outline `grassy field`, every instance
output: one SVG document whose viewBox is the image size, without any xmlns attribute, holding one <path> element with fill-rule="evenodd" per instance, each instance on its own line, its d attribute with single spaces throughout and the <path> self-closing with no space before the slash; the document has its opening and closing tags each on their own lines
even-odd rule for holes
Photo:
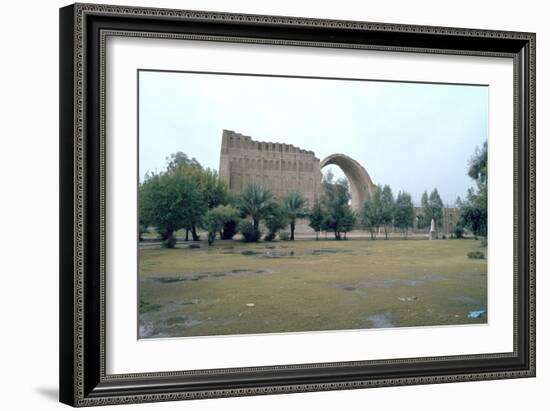
<svg viewBox="0 0 550 411">
<path fill-rule="evenodd" d="M 403 241 L 395 240 L 356 240 L 344 241 L 303 241 L 247 244 L 236 241 L 218 241 L 210 248 L 202 241 L 199 248 L 180 247 L 172 250 L 149 247 L 140 248 L 139 295 L 139 333 L 141 338 L 263 333 L 461 324 L 486 323 L 487 279 L 487 259 L 469 259 L 466 254 L 471 251 L 486 251 L 478 240 Z M 479 318 L 468 318 L 470 311 L 485 311 Z"/>
</svg>

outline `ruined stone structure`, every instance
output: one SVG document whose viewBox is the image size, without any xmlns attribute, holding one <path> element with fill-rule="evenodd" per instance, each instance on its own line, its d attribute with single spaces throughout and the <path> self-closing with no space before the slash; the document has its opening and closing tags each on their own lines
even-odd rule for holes
<svg viewBox="0 0 550 411">
<path fill-rule="evenodd" d="M 376 188 L 365 168 L 356 161 L 348 156 L 343 154 L 332 154 L 321 161 L 321 168 L 331 164 L 338 165 L 342 170 L 346 176 L 350 185 L 351 197 L 351 208 L 355 211 L 359 209 L 365 201 L 368 195 L 373 194 Z"/>
<path fill-rule="evenodd" d="M 451 233 L 454 229 L 458 221 L 460 210 L 456 207 L 447 207 L 443 209 L 443 228 L 442 226 L 443 233 Z"/>
<path fill-rule="evenodd" d="M 219 175 L 233 193 L 239 193 L 248 185 L 252 183 L 262 184 L 271 190 L 275 198 L 280 198 L 290 191 L 300 191 L 311 205 L 319 198 L 321 183 L 320 161 L 314 153 L 289 144 L 256 141 L 247 136 L 228 130 L 223 130 L 220 157 Z"/>
<path fill-rule="evenodd" d="M 450 234 L 454 229 L 458 221 L 460 209 L 459 208 L 453 207 L 444 207 L 443 210 L 443 215 L 442 226 L 440 229 L 442 234 Z M 424 211 L 423 207 L 418 206 L 414 207 L 415 219 L 413 229 L 420 231 L 425 231 L 429 228 L 418 229 L 418 216 L 424 215 Z"/>
<path fill-rule="evenodd" d="M 311 206 L 321 197 L 321 168 L 332 164 L 340 167 L 346 176 L 350 185 L 352 210 L 358 211 L 368 195 L 373 193 L 376 187 L 365 168 L 355 160 L 344 154 L 332 154 L 321 161 L 316 157 L 314 152 L 303 149 L 290 144 L 257 141 L 248 136 L 229 130 L 223 130 L 220 154 L 219 176 L 233 194 L 238 194 L 248 185 L 252 183 L 262 184 L 270 189 L 276 199 L 280 198 L 290 191 L 300 191 Z M 458 208 L 444 208 L 442 233 L 449 233 L 458 219 Z M 415 215 L 423 214 L 421 208 L 415 207 Z"/>
<path fill-rule="evenodd" d="M 224 130 L 222 136 L 219 175 L 233 193 L 238 193 L 249 184 L 258 183 L 267 186 L 273 193 L 276 199 L 291 191 L 300 191 L 311 205 L 320 198 L 321 184 L 321 168 L 331 164 L 337 165 L 342 169 L 350 184 L 352 198 L 351 203 L 351 208 L 357 211 L 369 193 L 373 193 L 376 187 L 365 169 L 356 161 L 344 154 L 333 154 L 321 161 L 315 156 L 314 152 L 302 149 L 293 145 L 278 143 L 256 141 L 247 136 L 228 130 Z"/>
</svg>

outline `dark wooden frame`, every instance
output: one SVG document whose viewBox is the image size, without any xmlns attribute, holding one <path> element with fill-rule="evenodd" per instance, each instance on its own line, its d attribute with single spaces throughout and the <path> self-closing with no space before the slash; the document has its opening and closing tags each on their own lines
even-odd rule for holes
<svg viewBox="0 0 550 411">
<path fill-rule="evenodd" d="M 535 34 L 527 33 L 297 18 L 82 4 L 76 4 L 60 9 L 60 359 L 60 401 L 71 405 L 80 406 L 326 390 L 508 378 L 535 376 Z M 328 47 L 373 49 L 378 50 L 508 57 L 514 61 L 514 352 L 463 356 L 346 362 L 196 371 L 192 370 L 128 375 L 109 375 L 105 374 L 104 236 L 105 232 L 104 179 L 104 40 L 108 35 L 178 38 L 200 38 L 206 40 Z"/>
</svg>

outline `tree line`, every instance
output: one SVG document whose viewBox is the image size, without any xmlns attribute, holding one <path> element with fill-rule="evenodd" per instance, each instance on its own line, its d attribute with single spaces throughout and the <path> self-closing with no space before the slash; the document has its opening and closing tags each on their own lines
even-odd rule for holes
<svg viewBox="0 0 550 411">
<path fill-rule="evenodd" d="M 486 237 L 488 228 L 488 211 L 487 207 L 488 201 L 488 193 L 487 189 L 488 181 L 487 158 L 488 149 L 486 140 L 482 147 L 476 149 L 468 164 L 468 176 L 475 182 L 475 187 L 471 187 L 468 191 L 465 199 L 457 198 L 456 205 L 460 210 L 458 222 L 454 228 L 455 234 L 458 238 L 462 237 L 466 228 L 476 236 Z"/>
<path fill-rule="evenodd" d="M 263 239 L 270 242 L 278 236 L 285 238 L 287 233 L 278 234 L 289 226 L 289 239 L 294 240 L 297 219 L 307 218 L 318 239 L 321 232 L 333 234 L 336 240 L 347 239 L 347 233 L 357 227 L 367 230 L 374 240 L 382 230 L 386 239 L 391 228 L 399 230 L 405 239 L 417 218 L 418 228 L 428 227 L 433 219 L 437 227 L 442 227 L 444 206 L 437 189 L 423 193 L 421 200 L 422 212 L 416 216 L 410 193 L 400 191 L 395 198 L 390 185 L 382 185 L 369 195 L 358 211 L 354 212 L 349 205 L 351 197 L 348 181 L 344 179 L 335 180 L 330 171 L 322 178 L 322 196 L 311 207 L 299 191 L 290 192 L 277 201 L 268 188 L 260 184 L 250 184 L 238 195 L 232 195 L 214 170 L 202 167 L 199 162 L 180 151 L 167 158 L 167 168 L 159 173 L 148 173 L 139 188 L 140 207 L 139 220 L 140 239 L 149 226 L 155 227 L 164 247 L 173 248 L 176 242 L 175 232 L 184 228 L 186 242 L 191 234 L 193 241 L 199 240 L 198 229 L 206 230 L 208 243 L 212 244 L 218 237 L 222 240 L 232 239 L 239 231 L 244 241 L 255 242 L 261 239 L 263 230 L 267 230 Z M 469 190 L 465 200 L 458 198 L 459 218 L 453 229 L 453 234 L 460 239 L 467 229 L 475 235 L 487 236 L 487 142 L 482 149 L 477 149 L 469 162 L 468 175 L 476 182 L 476 187 Z"/>
<path fill-rule="evenodd" d="M 387 240 L 388 228 L 392 226 L 402 231 L 405 238 L 408 230 L 414 223 L 414 219 L 417 219 L 418 228 L 422 229 L 430 226 L 432 219 L 439 230 L 442 226 L 443 222 L 444 203 L 435 187 L 430 194 L 426 191 L 422 194 L 421 201 L 422 212 L 415 216 L 410 194 L 404 192 L 400 192 L 394 202 L 392 191 L 390 187 L 386 185 L 375 191 L 373 195 L 369 196 L 359 212 L 359 220 L 364 228 L 368 229 L 373 240 L 382 227 Z M 487 237 L 487 188 L 488 182 L 487 159 L 487 140 L 481 148 L 477 148 L 468 162 L 467 175 L 475 182 L 475 187 L 470 187 L 464 200 L 458 197 L 455 204 L 458 209 L 458 218 L 451 230 L 451 235 L 457 238 L 462 238 L 467 230 L 475 236 Z"/>
<path fill-rule="evenodd" d="M 307 218 L 318 239 L 321 232 L 332 233 L 336 240 L 346 239 L 348 233 L 358 226 L 368 230 L 374 240 L 382 227 L 387 240 L 390 225 L 400 229 L 405 237 L 414 220 L 414 209 L 410 194 L 401 191 L 395 200 L 390 186 L 386 185 L 377 190 L 367 199 L 358 212 L 354 212 L 349 205 L 351 197 L 348 181 L 344 179 L 335 180 L 330 170 L 322 179 L 322 196 L 311 208 L 302 194 L 297 191 L 290 192 L 277 201 L 270 190 L 261 184 L 250 184 L 237 196 L 230 193 L 215 171 L 201 166 L 199 162 L 183 153 L 179 152 L 168 157 L 166 170 L 159 173 L 148 173 L 140 187 L 140 236 L 150 226 L 155 227 L 164 247 L 173 248 L 176 243 L 175 232 L 182 229 L 186 231 L 185 240 L 191 235 L 194 242 L 199 240 L 198 229 L 206 230 L 208 243 L 213 244 L 217 237 L 222 240 L 232 239 L 239 231 L 244 241 L 253 242 L 261 240 L 263 227 L 267 230 L 263 239 L 267 241 L 273 241 L 282 230 L 290 228 L 289 240 L 294 240 L 297 219 Z M 427 209 L 426 215 L 431 215 L 431 209 Z M 279 236 L 286 238 L 286 231 Z"/>
<path fill-rule="evenodd" d="M 300 192 L 289 192 L 279 201 L 275 201 L 272 192 L 261 184 L 252 184 L 245 188 L 238 196 L 232 195 L 214 170 L 202 167 L 196 159 L 190 158 L 180 151 L 168 157 L 166 169 L 158 173 L 148 173 L 139 187 L 139 226 L 140 236 L 147 231 L 149 227 L 154 227 L 161 239 L 163 247 L 172 248 L 176 245 L 175 231 L 185 229 L 185 241 L 189 240 L 189 234 L 195 242 L 200 239 L 198 229 L 206 229 L 208 243 L 212 244 L 218 236 L 222 240 L 232 239 L 239 231 L 245 241 L 258 241 L 262 234 L 260 223 L 263 222 L 268 231 L 264 238 L 268 241 L 274 240 L 279 231 L 290 226 L 290 240 L 294 240 L 296 220 L 308 216 L 307 201 Z"/>
</svg>

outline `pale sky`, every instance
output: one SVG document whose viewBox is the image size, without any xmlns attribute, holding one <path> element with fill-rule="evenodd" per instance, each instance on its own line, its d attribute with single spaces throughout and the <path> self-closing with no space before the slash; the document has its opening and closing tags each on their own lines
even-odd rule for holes
<svg viewBox="0 0 550 411">
<path fill-rule="evenodd" d="M 140 180 L 149 171 L 161 171 L 166 165 L 165 157 L 180 150 L 203 165 L 218 170 L 222 129 L 228 129 L 250 136 L 255 140 L 285 143 L 314 151 L 319 160 L 332 153 L 345 153 L 364 166 L 375 184 L 389 184 L 396 195 L 401 189 L 411 194 L 415 203 L 419 203 L 423 191 L 437 188 L 444 202 L 451 205 L 458 196 L 464 197 L 468 188 L 475 184 L 466 174 L 468 161 L 477 147 L 481 147 L 488 135 L 488 90 L 487 86 L 291 78 L 140 71 L 139 80 L 139 139 Z M 333 165 L 336 177 L 344 175 Z"/>
</svg>

